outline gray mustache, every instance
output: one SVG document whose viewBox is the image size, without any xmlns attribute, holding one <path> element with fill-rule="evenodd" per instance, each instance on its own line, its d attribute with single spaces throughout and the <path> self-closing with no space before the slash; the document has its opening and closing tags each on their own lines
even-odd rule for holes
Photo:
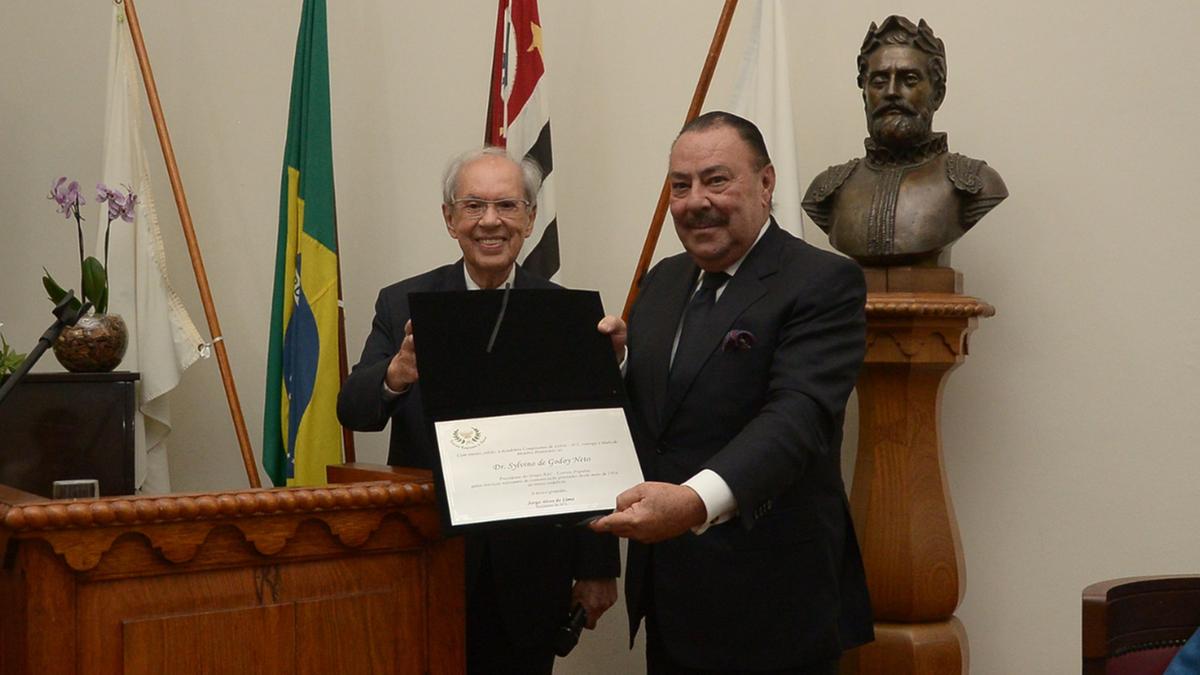
<svg viewBox="0 0 1200 675">
<path fill-rule="evenodd" d="M 726 219 L 720 214 L 714 211 L 705 211 L 693 215 L 689 215 L 684 219 L 683 224 L 688 227 L 695 227 L 718 226 L 726 224 Z"/>
</svg>

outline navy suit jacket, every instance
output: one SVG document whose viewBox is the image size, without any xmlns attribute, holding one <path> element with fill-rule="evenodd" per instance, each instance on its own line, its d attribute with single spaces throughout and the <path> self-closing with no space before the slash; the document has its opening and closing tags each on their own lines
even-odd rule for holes
<svg viewBox="0 0 1200 675">
<path fill-rule="evenodd" d="M 555 629 L 568 616 L 572 579 L 616 578 L 619 572 L 619 545 L 611 536 L 594 534 L 586 529 L 543 525 L 507 529 L 466 536 L 466 589 L 468 601 L 481 573 L 486 569 L 493 579 L 508 638 L 523 646 L 548 643 Z M 424 468 L 433 467 L 437 450 L 422 407 L 419 380 L 404 394 L 391 401 L 384 401 L 383 386 L 387 366 L 405 338 L 404 326 L 410 317 L 408 293 L 418 292 L 467 290 L 462 260 L 381 289 L 376 303 L 374 320 L 360 359 L 344 383 L 338 399 L 338 417 L 342 424 L 357 431 L 379 431 L 391 422 L 388 464 Z M 555 284 L 531 275 L 518 266 L 514 282 L 514 288 L 558 288 Z"/>
<path fill-rule="evenodd" d="M 850 260 L 812 247 L 772 223 L 717 300 L 705 338 L 712 348 L 701 362 L 675 364 L 688 384 L 684 395 L 667 398 L 671 345 L 700 270 L 686 253 L 665 259 L 648 272 L 630 316 L 626 383 L 634 412 L 636 442 L 646 479 L 680 484 L 704 468 L 714 470 L 730 486 L 739 508 L 737 517 L 696 536 L 691 533 L 651 546 L 630 542 L 625 590 L 633 637 L 651 602 L 664 646 L 674 660 L 688 667 L 715 669 L 783 669 L 835 658 L 842 650 L 872 640 L 872 622 L 861 559 L 840 474 L 840 452 L 844 408 L 865 354 L 865 286 L 861 269 Z M 736 340 L 732 331 L 749 331 Z"/>
</svg>

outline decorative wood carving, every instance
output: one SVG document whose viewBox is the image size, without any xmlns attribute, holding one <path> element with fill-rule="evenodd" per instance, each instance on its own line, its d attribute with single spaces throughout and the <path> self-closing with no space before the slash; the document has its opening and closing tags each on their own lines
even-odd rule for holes
<svg viewBox="0 0 1200 675">
<path fill-rule="evenodd" d="M 347 548 L 361 547 L 378 527 L 388 511 L 355 512 L 360 510 L 436 503 L 431 484 L 381 482 L 328 487 L 241 491 L 209 494 L 133 497 L 77 502 L 49 502 L 42 504 L 0 504 L 0 522 L 8 533 L 34 533 L 52 547 L 74 571 L 87 571 L 96 567 L 117 538 L 131 534 L 140 536 L 167 561 L 177 564 L 191 560 L 217 526 L 233 526 L 261 555 L 272 556 L 283 550 L 303 522 L 320 522 Z M 437 523 L 396 515 L 420 539 L 433 542 L 438 536 Z"/>
<path fill-rule="evenodd" d="M 867 295 L 866 311 L 869 319 L 897 318 L 906 319 L 925 317 L 966 318 L 990 317 L 995 315 L 995 308 L 991 305 L 973 298 L 956 294 L 940 293 L 880 293 Z"/>
</svg>

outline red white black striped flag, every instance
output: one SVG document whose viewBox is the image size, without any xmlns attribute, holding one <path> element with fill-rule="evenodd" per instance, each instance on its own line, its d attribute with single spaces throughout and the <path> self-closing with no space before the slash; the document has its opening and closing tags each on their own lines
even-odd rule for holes
<svg viewBox="0 0 1200 675">
<path fill-rule="evenodd" d="M 539 276 L 549 279 L 557 276 L 560 265 L 549 113 L 548 94 L 544 76 L 542 31 L 536 0 L 499 0 L 499 6 L 485 137 L 485 144 L 506 147 L 510 156 L 520 159 L 530 155 L 543 168 L 545 179 L 538 195 L 538 208 L 532 248 L 528 244 L 522 266 Z"/>
</svg>

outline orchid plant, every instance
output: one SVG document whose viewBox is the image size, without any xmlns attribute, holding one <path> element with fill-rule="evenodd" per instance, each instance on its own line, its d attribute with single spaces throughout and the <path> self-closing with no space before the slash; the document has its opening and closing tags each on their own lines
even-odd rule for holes
<svg viewBox="0 0 1200 675">
<path fill-rule="evenodd" d="M 10 347 L 4 338 L 2 333 L 0 333 L 0 382 L 17 369 L 17 368 L 24 360 L 26 355 L 22 353 L 18 353 Z M 4 323 L 0 323 L 1 329 Z"/>
<path fill-rule="evenodd" d="M 133 222 L 135 209 L 138 199 L 137 195 L 126 185 L 124 191 L 107 187 L 104 183 L 97 183 L 97 202 L 108 204 L 104 243 L 104 262 L 91 255 L 85 258 L 84 249 L 81 206 L 87 202 L 80 193 L 78 182 L 61 176 L 53 185 L 48 198 L 58 205 L 57 213 L 62 213 L 66 219 L 76 220 L 81 274 L 80 285 L 82 298 L 73 300 L 70 306 L 72 310 L 80 308 L 82 301 L 91 301 L 96 314 L 105 314 L 107 310 L 109 290 L 107 273 L 109 238 L 112 223 L 118 219 L 129 223 Z M 44 267 L 44 274 L 42 281 L 51 301 L 57 306 L 67 293 L 51 276 Z"/>
</svg>

